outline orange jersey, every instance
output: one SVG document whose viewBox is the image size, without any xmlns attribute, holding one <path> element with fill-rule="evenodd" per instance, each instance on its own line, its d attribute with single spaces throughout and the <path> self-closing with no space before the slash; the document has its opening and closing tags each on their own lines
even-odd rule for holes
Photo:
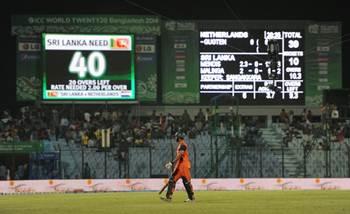
<svg viewBox="0 0 350 214">
<path fill-rule="evenodd" d="M 188 150 L 188 146 L 185 142 L 184 140 L 180 140 L 180 141 L 176 150 L 177 156 L 176 160 L 177 158 L 178 160 L 176 164 L 178 166 L 174 168 L 176 168 L 179 167 L 187 169 L 191 168 L 191 164 L 190 162 Z M 180 151 L 184 151 L 182 155 Z"/>
</svg>

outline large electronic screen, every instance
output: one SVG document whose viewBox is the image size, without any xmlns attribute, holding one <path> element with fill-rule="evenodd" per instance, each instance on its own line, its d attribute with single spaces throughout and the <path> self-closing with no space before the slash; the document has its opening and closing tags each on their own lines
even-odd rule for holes
<svg viewBox="0 0 350 214">
<path fill-rule="evenodd" d="M 47 34 L 43 33 L 42 38 L 43 63 L 42 94 L 43 100 L 112 100 L 116 101 L 129 100 L 135 100 L 135 76 L 134 53 L 134 35 L 89 35 L 67 34 Z"/>
<path fill-rule="evenodd" d="M 274 30 L 258 29 L 238 30 L 230 31 L 226 29 L 212 30 L 200 29 L 199 36 L 200 78 L 200 98 L 202 104 L 208 104 L 213 101 L 215 97 L 222 95 L 231 96 L 238 100 L 240 104 L 247 105 L 304 105 L 304 31 L 300 29 L 298 30 Z M 279 50 L 277 56 L 275 66 L 271 66 L 271 59 L 268 53 L 268 45 L 271 40 L 275 40 L 279 46 Z"/>
</svg>

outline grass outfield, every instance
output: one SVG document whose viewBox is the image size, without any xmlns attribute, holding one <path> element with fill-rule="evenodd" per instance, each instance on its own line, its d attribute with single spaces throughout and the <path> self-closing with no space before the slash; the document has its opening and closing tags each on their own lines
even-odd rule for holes
<svg viewBox="0 0 350 214">
<path fill-rule="evenodd" d="M 171 203 L 160 200 L 158 194 L 154 192 L 130 192 L 108 193 L 56 194 L 30 195 L 7 195 L 0 196 L 0 214 L 74 214 L 79 213 L 90 214 L 125 214 L 123 213 L 142 214 L 203 214 L 207 213 L 222 214 L 296 214 L 300 213 L 311 214 L 350 214 L 350 191 L 228 191 L 224 192 L 218 191 L 212 191 L 210 192 L 202 191 L 196 193 L 196 202 L 192 203 L 184 203 L 183 201 L 186 197 L 184 192 L 175 192 L 173 201 Z"/>
</svg>

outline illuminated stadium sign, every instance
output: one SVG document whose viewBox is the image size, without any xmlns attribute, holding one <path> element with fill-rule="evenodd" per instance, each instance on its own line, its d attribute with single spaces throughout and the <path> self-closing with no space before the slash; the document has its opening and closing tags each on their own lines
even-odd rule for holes
<svg viewBox="0 0 350 214">
<path fill-rule="evenodd" d="M 135 100 L 135 77 L 134 54 L 134 39 L 133 35 L 84 35 L 62 34 L 42 34 L 43 52 L 43 77 L 42 82 L 43 92 L 42 94 L 43 100 Z"/>
<path fill-rule="evenodd" d="M 199 34 L 200 68 L 200 95 L 201 103 L 208 104 L 213 97 L 225 94 L 239 99 L 239 104 L 254 105 L 274 104 L 276 105 L 285 104 L 300 105 L 304 104 L 304 34 L 302 30 L 282 30 L 251 29 L 231 31 L 227 30 L 213 30 L 201 29 Z M 279 52 L 277 57 L 275 67 L 271 66 L 271 62 L 268 53 L 268 44 L 270 40 L 276 41 L 279 47 Z M 275 78 L 270 78 L 272 73 Z M 271 90 L 272 87 L 278 90 Z"/>
</svg>

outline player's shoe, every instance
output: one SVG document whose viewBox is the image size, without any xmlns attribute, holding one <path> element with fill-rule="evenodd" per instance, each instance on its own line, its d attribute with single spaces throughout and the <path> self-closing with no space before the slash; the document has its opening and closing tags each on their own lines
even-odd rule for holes
<svg viewBox="0 0 350 214">
<path fill-rule="evenodd" d="M 191 203 L 195 201 L 194 197 L 193 199 L 188 199 L 190 198 L 187 199 L 183 202 L 190 203 Z"/>
<path fill-rule="evenodd" d="M 167 202 L 171 202 L 173 200 L 170 198 L 166 198 L 168 197 L 161 196 L 160 199 Z"/>
</svg>

